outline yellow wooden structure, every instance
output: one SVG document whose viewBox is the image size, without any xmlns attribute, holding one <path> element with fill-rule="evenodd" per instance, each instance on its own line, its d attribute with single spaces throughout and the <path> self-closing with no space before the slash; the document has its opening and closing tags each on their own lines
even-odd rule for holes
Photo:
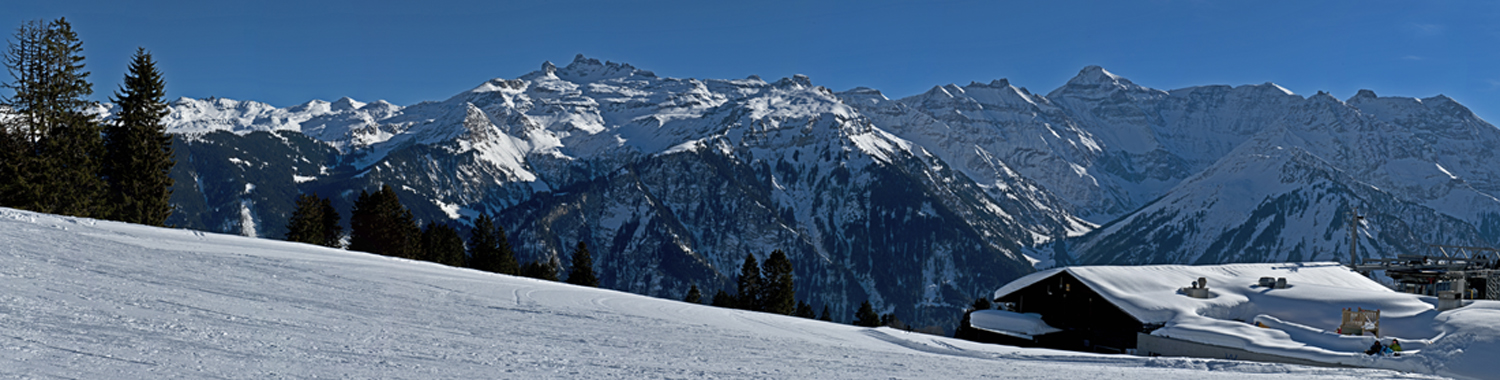
<svg viewBox="0 0 1500 380">
<path fill-rule="evenodd" d="M 1380 310 L 1367 310 L 1360 308 L 1353 310 L 1347 309 L 1343 309 L 1342 320 L 1338 332 L 1347 335 L 1362 335 L 1367 332 L 1371 333 L 1379 338 L 1380 334 Z"/>
</svg>

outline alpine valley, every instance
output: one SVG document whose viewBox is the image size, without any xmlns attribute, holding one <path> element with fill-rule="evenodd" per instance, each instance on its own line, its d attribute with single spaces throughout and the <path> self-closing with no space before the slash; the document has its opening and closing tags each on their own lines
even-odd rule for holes
<svg viewBox="0 0 1500 380">
<path fill-rule="evenodd" d="M 580 55 L 564 68 L 549 63 L 516 79 L 494 79 L 444 100 L 406 106 L 346 99 L 280 108 L 252 101 L 183 98 L 171 103 L 167 123 L 176 154 L 173 226 L 280 239 L 299 193 L 328 195 L 344 217 L 359 193 L 390 184 L 420 221 L 465 226 L 482 212 L 497 216 L 522 261 L 555 259 L 565 264 L 578 241 L 588 243 L 602 287 L 678 299 L 695 283 L 707 293 L 731 291 L 746 253 L 763 261 L 772 250 L 783 249 L 794 263 L 798 297 L 846 322 L 863 300 L 914 325 L 952 328 L 971 301 L 1036 268 L 1060 265 L 1320 261 L 1349 261 L 1351 208 L 1366 216 L 1357 232 L 1360 257 L 1382 257 L 1426 252 L 1428 244 L 1500 246 L 1500 166 L 1494 165 L 1500 131 L 1448 97 L 1414 98 L 1379 97 L 1367 90 L 1343 101 L 1321 92 L 1304 98 L 1274 84 L 1194 87 L 1168 91 L 1146 88 L 1093 65 L 1045 96 L 1005 81 L 938 86 L 918 95 L 895 100 L 867 87 L 834 93 L 807 78 L 679 79 Z"/>
</svg>

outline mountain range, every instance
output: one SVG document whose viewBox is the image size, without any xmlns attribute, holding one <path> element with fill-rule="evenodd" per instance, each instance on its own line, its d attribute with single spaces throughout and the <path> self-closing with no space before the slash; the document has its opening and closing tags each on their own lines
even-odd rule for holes
<svg viewBox="0 0 1500 380">
<path fill-rule="evenodd" d="M 495 215 L 523 260 L 556 259 L 565 264 L 578 241 L 589 245 L 603 287 L 679 299 L 690 285 L 731 291 L 745 254 L 763 260 L 773 249 L 783 249 L 794 262 L 798 297 L 847 320 L 864 300 L 917 326 L 951 326 L 971 301 L 1028 272 L 1056 265 L 1348 260 L 1351 212 L 1365 215 L 1356 235 L 1361 258 L 1426 252 L 1426 244 L 1494 246 L 1500 237 L 1500 174 L 1488 160 L 1500 145 L 1500 131 L 1449 97 L 1380 97 L 1365 89 L 1343 102 L 1323 92 L 1303 97 L 1271 83 L 1237 86 L 1210 85 L 1166 91 L 1141 86 L 1096 66 L 1087 67 L 1062 86 L 1042 96 L 1002 80 L 935 87 L 924 93 L 895 100 L 867 87 L 834 93 L 807 78 L 680 79 L 580 55 L 563 68 L 549 63 L 516 79 L 493 79 L 447 99 L 405 106 L 343 99 L 279 108 L 257 102 L 212 98 L 175 100 L 166 121 L 177 153 L 172 224 L 180 227 L 279 238 L 298 193 L 328 195 L 344 216 L 359 193 L 390 184 L 419 220 L 464 226 L 482 212 Z"/>
</svg>

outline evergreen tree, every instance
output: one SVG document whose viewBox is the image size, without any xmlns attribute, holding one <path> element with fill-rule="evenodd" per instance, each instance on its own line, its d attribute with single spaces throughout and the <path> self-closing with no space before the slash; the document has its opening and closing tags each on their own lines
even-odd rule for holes
<svg viewBox="0 0 1500 380">
<path fill-rule="evenodd" d="M 760 270 L 756 260 L 753 254 L 747 254 L 738 281 L 737 307 L 746 310 L 758 311 L 762 310 L 761 303 L 759 297 L 761 293 L 761 282 Z"/>
<path fill-rule="evenodd" d="M 296 208 L 287 223 L 285 236 L 285 240 L 339 248 L 342 235 L 342 228 L 339 224 L 340 217 L 329 199 L 319 197 L 315 194 L 302 194 L 296 202 Z"/>
<path fill-rule="evenodd" d="M 496 266 L 498 254 L 498 243 L 495 232 L 496 228 L 489 214 L 481 214 L 475 220 L 470 233 L 467 266 L 473 269 L 490 272 L 497 272 Z"/>
<path fill-rule="evenodd" d="M 903 322 L 893 313 L 888 313 L 880 316 L 880 325 L 894 328 L 903 329 L 907 329 L 907 325 Z"/>
<path fill-rule="evenodd" d="M 719 289 L 711 300 L 711 306 L 730 308 L 738 307 L 739 303 L 734 297 L 722 289 Z"/>
<path fill-rule="evenodd" d="M 559 264 L 553 259 L 540 259 L 526 264 L 522 269 L 522 276 L 551 281 L 558 281 L 558 270 Z"/>
<path fill-rule="evenodd" d="M 420 248 L 418 242 L 420 231 L 410 211 L 401 204 L 397 195 L 389 185 L 384 185 L 381 190 L 374 193 L 367 193 L 362 191 L 351 212 L 350 250 L 361 251 L 390 256 L 415 259 Z"/>
<path fill-rule="evenodd" d="M 101 164 L 105 150 L 100 123 L 88 110 L 94 103 L 86 98 L 92 94 L 92 86 L 87 80 L 88 72 L 84 70 L 81 42 L 66 19 L 60 18 L 47 24 L 39 20 L 25 23 L 17 32 L 4 61 L 15 81 L 5 84 L 15 93 L 0 104 L 7 107 L 12 115 L 4 126 L 6 145 L 17 149 L 6 153 L 7 161 L 0 168 L 0 205 L 27 209 L 40 212 L 89 217 L 105 217 L 111 214 L 105 195 L 107 186 L 101 176 Z"/>
<path fill-rule="evenodd" d="M 593 287 L 597 287 L 599 282 L 593 271 L 593 261 L 589 252 L 584 242 L 580 241 L 572 255 L 573 259 L 571 268 L 568 276 L 567 283 L 583 286 Z"/>
<path fill-rule="evenodd" d="M 23 203 L 18 196 L 27 185 L 28 176 L 23 175 L 26 162 L 32 159 L 30 148 L 31 144 L 25 142 L 20 132 L 12 124 L 10 118 L 0 116 L 0 206 L 19 207 Z"/>
<path fill-rule="evenodd" d="M 700 304 L 702 300 L 702 296 L 700 291 L 696 284 L 692 284 L 684 299 L 684 302 L 692 303 L 696 304 Z"/>
<path fill-rule="evenodd" d="M 319 200 L 319 208 L 321 208 L 319 224 L 322 235 L 321 239 L 322 241 L 321 245 L 337 248 L 342 248 L 343 227 L 340 224 L 341 217 L 328 198 L 323 198 Z"/>
<path fill-rule="evenodd" d="M 510 275 L 521 275 L 521 268 L 515 255 L 509 243 L 504 228 L 496 224 L 494 232 L 497 242 L 497 254 L 496 259 L 495 272 Z M 551 280 L 556 281 L 555 274 Z M 553 271 L 556 271 L 555 266 Z"/>
<path fill-rule="evenodd" d="M 784 252 L 778 249 L 773 251 L 767 259 L 762 269 L 763 273 L 759 299 L 762 311 L 785 315 L 789 315 L 796 311 L 797 305 L 795 294 L 793 271 L 793 265 Z"/>
<path fill-rule="evenodd" d="M 171 214 L 172 207 L 169 203 L 173 181 L 169 176 L 174 163 L 170 139 L 161 120 L 169 113 L 164 97 L 164 83 L 149 52 L 139 47 L 133 58 L 121 89 L 113 97 L 120 109 L 117 119 L 105 128 L 106 157 L 102 172 L 108 183 L 113 212 L 112 219 L 133 223 L 161 226 Z"/>
<path fill-rule="evenodd" d="M 825 304 L 821 314 L 818 319 L 824 321 L 832 322 L 833 321 L 830 307 Z"/>
<path fill-rule="evenodd" d="M 9 117 L 0 117 L 0 135 L 4 139 L 0 141 L 0 206 L 33 209 L 36 196 L 38 181 L 42 179 L 37 172 L 40 161 L 36 144 L 41 126 L 40 77 L 44 74 L 40 61 L 41 51 L 46 39 L 46 28 L 40 19 L 22 23 L 9 44 L 4 64 L 14 79 L 4 84 L 4 88 L 11 90 L 14 94 L 0 99 L 0 105 L 5 107 Z"/>
<path fill-rule="evenodd" d="M 325 235 L 323 231 L 324 211 L 320 198 L 315 194 L 304 194 L 299 196 L 293 214 L 288 220 L 286 227 L 285 240 L 312 244 L 325 245 Z"/>
<path fill-rule="evenodd" d="M 811 305 L 806 303 L 802 301 L 797 301 L 796 311 L 791 315 L 804 318 L 813 319 L 817 317 Z"/>
<path fill-rule="evenodd" d="M 973 310 L 988 310 L 993 308 L 993 305 L 989 299 L 985 297 L 978 297 L 974 302 L 972 306 L 971 306 Z"/>
<path fill-rule="evenodd" d="M 874 311 L 870 302 L 866 299 L 862 304 L 854 316 L 854 325 L 866 327 L 879 327 L 881 324 L 881 316 Z"/>
<path fill-rule="evenodd" d="M 451 266 L 462 266 L 465 251 L 464 242 L 457 230 L 446 224 L 439 224 L 435 222 L 429 222 L 422 232 L 421 237 L 421 260 L 429 261 Z"/>
<path fill-rule="evenodd" d="M 494 223 L 493 219 L 488 214 L 481 214 L 474 222 L 469 243 L 469 267 L 480 270 L 511 275 L 521 275 L 521 269 L 509 245 L 503 228 Z"/>
</svg>

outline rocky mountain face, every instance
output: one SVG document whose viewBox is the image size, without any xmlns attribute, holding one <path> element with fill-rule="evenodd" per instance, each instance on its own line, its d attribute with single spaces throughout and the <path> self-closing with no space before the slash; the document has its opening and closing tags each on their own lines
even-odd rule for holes
<svg viewBox="0 0 1500 380">
<path fill-rule="evenodd" d="M 1088 67 L 1063 86 L 1042 97 L 1004 81 L 942 86 L 912 97 L 892 101 L 863 88 L 842 94 L 846 102 L 870 117 L 875 124 L 927 148 L 981 184 L 1002 189 L 1008 172 L 1030 180 L 1060 201 L 1046 205 L 1092 224 L 1025 249 L 1042 266 L 1080 264 L 1212 263 L 1299 260 L 1349 260 L 1349 215 L 1355 207 L 1367 216 L 1358 235 L 1361 257 L 1390 257 L 1406 253 L 1429 253 L 1428 244 L 1494 246 L 1499 239 L 1494 181 L 1500 177 L 1486 160 L 1500 144 L 1500 131 L 1443 95 L 1425 99 L 1380 97 L 1367 90 L 1343 102 L 1321 92 L 1305 99 L 1271 83 L 1241 86 L 1205 86 L 1166 91 L 1144 88 L 1098 67 Z"/>
<path fill-rule="evenodd" d="M 199 229 L 279 238 L 296 195 L 308 191 L 331 197 L 344 216 L 357 193 L 390 183 L 421 221 L 465 225 L 482 212 L 496 215 L 524 260 L 555 259 L 567 264 L 576 242 L 588 243 L 604 287 L 663 297 L 680 297 L 690 285 L 731 291 L 745 254 L 764 260 L 771 250 L 783 249 L 795 263 L 799 299 L 830 307 L 844 321 L 864 299 L 916 326 L 951 326 L 971 300 L 1038 266 L 1095 263 L 1204 263 L 1257 261 L 1348 260 L 1350 208 L 1367 215 L 1358 235 L 1361 257 L 1424 252 L 1427 243 L 1493 246 L 1500 237 L 1500 175 L 1488 160 L 1500 143 L 1500 131 L 1445 96 L 1422 99 L 1379 97 L 1366 90 L 1344 102 L 1324 94 L 1302 97 L 1273 84 L 1194 87 L 1169 91 L 1146 88 L 1098 67 L 1087 67 L 1065 85 L 1043 96 L 1004 81 L 935 87 L 922 94 L 895 100 L 867 87 L 834 93 L 800 76 L 768 82 L 757 77 L 735 80 L 666 78 L 631 66 L 579 57 L 564 68 L 550 64 L 516 79 L 494 79 L 445 100 L 401 106 L 344 99 L 279 108 L 249 101 L 182 99 L 173 103 L 168 127 L 177 135 L 174 203 L 180 209 L 168 223 Z"/>
<path fill-rule="evenodd" d="M 580 57 L 564 68 L 545 63 L 542 69 L 513 80 L 496 79 L 443 101 L 402 107 L 344 99 L 279 109 L 252 102 L 183 99 L 173 104 L 172 129 L 178 133 L 179 182 L 174 197 L 181 210 L 172 222 L 186 227 L 278 237 L 297 193 L 309 191 L 332 197 L 344 215 L 359 191 L 390 183 L 420 220 L 465 224 L 480 213 L 495 213 L 524 260 L 570 260 L 571 249 L 579 240 L 591 246 L 602 286 L 663 297 L 681 297 L 690 285 L 730 291 L 746 254 L 763 261 L 773 249 L 786 250 L 796 269 L 799 297 L 817 306 L 828 305 L 839 319 L 848 319 L 865 299 L 917 326 L 949 326 L 971 300 L 1032 269 L 1021 249 L 1039 236 L 1060 236 L 1081 222 L 1032 203 L 1033 199 L 1056 202 L 1045 195 L 1014 191 L 1025 198 L 1006 198 L 975 184 L 921 147 L 876 127 L 832 93 L 801 76 L 768 82 L 755 77 L 739 80 L 667 79 L 634 67 Z"/>
</svg>

